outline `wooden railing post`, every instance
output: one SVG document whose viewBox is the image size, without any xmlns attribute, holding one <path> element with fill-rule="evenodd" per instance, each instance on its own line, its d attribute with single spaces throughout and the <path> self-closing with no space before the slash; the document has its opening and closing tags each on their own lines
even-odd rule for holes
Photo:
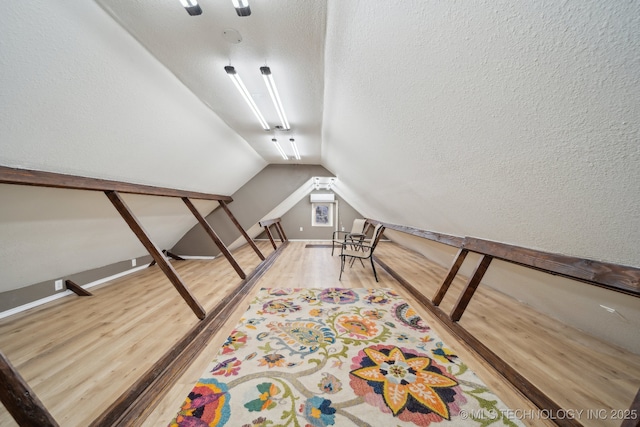
<svg viewBox="0 0 640 427">
<path fill-rule="evenodd" d="M 433 303 L 436 307 L 441 303 L 445 295 L 457 274 L 465 259 L 468 253 L 468 249 L 460 248 L 448 273 L 443 282 L 441 286 L 433 298 Z"/>
<path fill-rule="evenodd" d="M 204 319 L 206 312 L 184 284 L 172 266 L 165 258 L 159 248 L 153 243 L 145 230 L 116 191 L 105 191 L 105 193 L 125 221 L 170 281 L 199 319 Z"/>
<path fill-rule="evenodd" d="M 185 196 L 182 200 L 193 214 L 219 249 L 227 259 L 240 277 L 240 278 L 245 279 L 246 275 L 226 246 L 206 220 L 199 212 L 190 200 Z"/>
<path fill-rule="evenodd" d="M 264 256 L 251 238 L 237 220 L 228 207 L 225 201 L 220 200 L 219 203 L 231 220 L 241 233 L 248 243 L 260 258 L 261 260 L 265 260 Z"/>
<path fill-rule="evenodd" d="M 59 425 L 43 404 L 37 397 L 33 391 L 2 352 L 0 352 L 0 399 L 7 410 L 18 424 L 22 427 L 57 427 Z"/>
</svg>

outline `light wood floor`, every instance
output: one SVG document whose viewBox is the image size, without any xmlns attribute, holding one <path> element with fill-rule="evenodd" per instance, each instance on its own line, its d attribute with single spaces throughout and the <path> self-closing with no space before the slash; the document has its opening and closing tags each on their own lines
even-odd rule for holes
<svg viewBox="0 0 640 427">
<path fill-rule="evenodd" d="M 69 296 L 49 304 L 0 321 L 0 347 L 62 426 L 86 426 L 103 411 L 198 321 L 157 266 L 91 289 L 95 297 L 85 298 Z M 548 318 L 485 286 L 481 286 L 460 323 L 518 369 L 545 392 L 567 409 L 628 409 L 640 384 L 640 357 L 597 340 Z M 247 298 L 251 298 L 260 287 L 382 287 L 396 289 L 416 308 L 433 329 L 496 393 L 511 409 L 533 409 L 532 405 L 488 366 L 448 333 L 425 309 L 421 309 L 393 278 L 378 267 L 380 282 L 376 284 L 369 264 L 364 268 L 358 264 L 347 270 L 339 283 L 339 258 L 330 256 L 330 248 L 305 248 L 304 242 L 291 242 Z M 175 268 L 205 309 L 209 309 L 241 281 L 224 258 L 211 261 L 186 261 L 172 262 Z M 238 306 L 225 325 L 146 420 L 139 420 L 139 426 L 163 426 L 169 422 L 190 390 L 247 307 L 244 303 Z M 391 243 L 381 243 L 377 250 L 378 256 L 410 282 L 432 296 L 446 272 L 422 257 Z M 246 246 L 233 253 L 247 273 L 258 264 L 259 258 Z M 441 306 L 446 310 L 450 308 L 463 283 L 458 280 Z M 608 420 L 582 418 L 583 425 L 616 426 L 621 423 Z M 0 426 L 16 425 L 4 409 L 0 407 Z M 266 256 L 273 250 L 269 244 L 258 242 Z M 523 421 L 533 426 L 547 425 L 540 420 Z"/>
</svg>

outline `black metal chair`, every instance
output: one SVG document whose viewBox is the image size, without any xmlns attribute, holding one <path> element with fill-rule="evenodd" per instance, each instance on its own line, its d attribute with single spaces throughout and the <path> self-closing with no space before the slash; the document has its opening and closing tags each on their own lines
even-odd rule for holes
<svg viewBox="0 0 640 427">
<path fill-rule="evenodd" d="M 366 219 L 355 219 L 353 223 L 351 231 L 334 231 L 332 238 L 332 257 L 334 254 L 334 250 L 336 245 L 341 246 L 347 242 L 347 237 L 350 235 L 361 235 L 364 231 L 366 223 Z"/>
<path fill-rule="evenodd" d="M 358 241 L 354 239 L 344 242 L 341 247 L 341 251 L 340 255 L 341 259 L 341 269 L 339 279 L 340 281 L 343 272 L 347 257 L 351 257 L 351 267 L 356 259 L 362 260 L 365 259 L 370 259 L 376 282 L 378 282 L 377 274 L 372 256 L 384 230 L 384 226 L 380 224 L 375 226 L 369 245 L 367 242 Z"/>
</svg>

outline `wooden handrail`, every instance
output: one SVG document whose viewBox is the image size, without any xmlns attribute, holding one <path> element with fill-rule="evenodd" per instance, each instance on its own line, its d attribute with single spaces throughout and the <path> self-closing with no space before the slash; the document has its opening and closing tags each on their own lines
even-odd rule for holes
<svg viewBox="0 0 640 427">
<path fill-rule="evenodd" d="M 0 382 L 2 385 L 0 388 L 0 400 L 17 423 L 23 427 L 59 427 L 57 422 L 38 398 L 30 387 L 2 352 L 0 352 Z"/>
<path fill-rule="evenodd" d="M 539 389 L 525 378 L 513 367 L 507 363 L 461 326 L 458 321 L 473 296 L 492 260 L 497 259 L 554 275 L 560 276 L 634 296 L 640 298 L 640 268 L 621 265 L 551 253 L 470 237 L 459 237 L 367 219 L 369 224 L 382 224 L 387 228 L 453 246 L 459 249 L 446 277 L 434 297 L 430 299 L 403 278 L 390 267 L 377 258 L 374 259 L 419 301 L 425 307 L 431 311 L 453 333 L 493 366 L 496 370 L 541 409 L 559 410 L 559 406 Z M 483 256 L 450 314 L 447 314 L 438 307 L 469 252 L 474 252 Z M 577 420 L 568 419 L 556 422 L 562 426 L 581 426 Z M 640 407 L 640 390 L 631 408 Z"/>
<path fill-rule="evenodd" d="M 260 227 L 267 227 L 277 223 L 281 222 L 281 218 L 275 218 L 273 219 L 263 220 L 259 222 Z"/>
<path fill-rule="evenodd" d="M 0 166 L 0 183 L 57 188 L 99 191 L 116 191 L 122 193 L 145 195 L 199 199 L 229 202 L 233 200 L 230 196 L 226 196 L 168 188 L 152 186 L 71 175 L 40 171 L 14 168 Z"/>
<path fill-rule="evenodd" d="M 636 296 L 640 296 L 640 268 L 609 263 L 595 260 L 545 252 L 471 237 L 465 237 L 462 247 L 470 251 L 491 256 L 495 258 L 548 273 L 553 275 L 557 275 Z"/>
<path fill-rule="evenodd" d="M 274 250 L 278 248 L 271 232 L 270 227 L 275 225 L 276 231 L 278 234 L 281 242 L 283 243 L 289 241 L 285 234 L 281 224 L 281 218 L 275 218 L 273 219 L 263 220 L 259 222 L 260 227 L 263 227 L 265 232 L 267 235 L 274 249 Z"/>
<path fill-rule="evenodd" d="M 367 218 L 367 222 L 373 225 L 382 224 L 385 228 L 424 238 L 433 241 L 460 248 L 465 238 L 462 237 L 450 235 L 424 230 L 409 226 L 398 225 Z"/>
</svg>

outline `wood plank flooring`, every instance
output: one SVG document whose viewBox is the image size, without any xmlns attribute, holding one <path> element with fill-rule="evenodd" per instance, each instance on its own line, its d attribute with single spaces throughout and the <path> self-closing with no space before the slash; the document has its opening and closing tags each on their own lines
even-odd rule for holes
<svg viewBox="0 0 640 427">
<path fill-rule="evenodd" d="M 85 298 L 70 296 L 0 321 L 0 347 L 62 426 L 86 426 L 141 375 L 198 320 L 156 266 L 91 289 L 95 297 Z M 628 409 L 640 385 L 640 357 L 597 340 L 538 313 L 506 296 L 481 285 L 461 321 L 464 326 L 567 409 Z M 331 257 L 331 248 L 305 248 L 306 242 L 291 242 L 247 298 L 251 299 L 259 287 L 339 287 L 366 288 L 380 287 L 396 289 L 413 305 L 434 330 L 501 398 L 511 409 L 533 409 L 530 403 L 435 320 L 426 309 L 421 309 L 393 278 L 377 265 L 380 282 L 376 284 L 369 264 L 347 267 L 340 283 L 338 279 L 340 264 L 338 256 Z M 171 261 L 181 277 L 207 311 L 241 281 L 224 257 L 211 261 Z M 243 302 L 228 319 L 224 329 L 217 334 L 146 420 L 139 420 L 138 426 L 164 426 L 171 420 L 185 397 L 247 308 Z M 431 297 L 447 272 L 421 256 L 391 243 L 381 242 L 376 251 L 379 258 Z M 233 254 L 246 272 L 250 271 L 261 261 L 249 246 L 245 245 Z M 460 279 L 455 281 L 441 307 L 448 311 L 464 284 Z M 620 421 L 582 418 L 581 422 L 588 426 L 618 426 Z M 0 408 L 0 426 L 16 425 L 4 408 Z M 523 420 L 530 426 L 554 425 L 541 419 Z M 260 249 L 266 256 L 273 251 L 269 242 L 258 242 Z"/>
</svg>

